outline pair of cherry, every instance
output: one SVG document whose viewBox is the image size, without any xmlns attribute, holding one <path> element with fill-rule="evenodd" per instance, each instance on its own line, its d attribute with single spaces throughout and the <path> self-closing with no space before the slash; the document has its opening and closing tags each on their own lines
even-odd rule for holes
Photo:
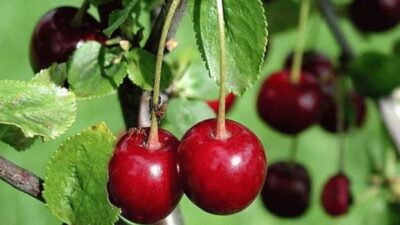
<svg viewBox="0 0 400 225">
<path fill-rule="evenodd" d="M 261 193 L 262 201 L 264 205 L 269 211 L 278 216 L 286 218 L 295 218 L 304 214 L 310 205 L 311 185 L 311 181 L 310 176 L 305 167 L 298 163 L 294 162 L 278 162 L 268 166 L 268 176 Z M 326 212 L 332 216 L 339 216 L 347 213 L 352 203 L 352 199 L 350 189 L 350 182 L 347 176 L 343 172 L 331 177 L 325 184 L 321 196 L 321 203 Z"/>
<path fill-rule="evenodd" d="M 123 217 L 138 223 L 153 223 L 165 217 L 175 208 L 182 196 L 182 191 L 200 208 L 210 213 L 222 215 L 231 214 L 244 209 L 255 199 L 262 187 L 266 174 L 266 160 L 263 146 L 254 134 L 239 123 L 229 120 L 225 120 L 227 135 L 221 139 L 216 137 L 217 119 L 210 119 L 199 123 L 187 131 L 180 142 L 170 133 L 162 129 L 158 130 L 159 145 L 156 149 L 149 148 L 146 144 L 149 132 L 149 128 L 132 129 L 120 139 L 115 148 L 114 154 L 109 165 L 109 178 L 108 189 L 112 203 L 121 208 Z"/>
<path fill-rule="evenodd" d="M 334 87 L 335 79 L 333 66 L 330 60 L 325 56 L 314 51 L 305 52 L 299 82 L 293 83 L 290 78 L 290 69 L 292 62 L 292 55 L 286 59 L 284 70 L 270 75 L 264 82 L 259 92 L 257 104 L 258 113 L 262 119 L 274 129 L 285 134 L 296 135 L 305 130 L 313 124 L 318 122 L 325 130 L 332 132 L 337 132 L 337 106 L 334 94 Z M 361 126 L 364 121 L 366 110 L 365 99 L 355 93 L 352 93 L 345 96 L 345 108 L 352 112 L 351 116 L 344 117 L 344 127 L 347 129 L 350 123 L 354 121 L 357 126 Z"/>
</svg>

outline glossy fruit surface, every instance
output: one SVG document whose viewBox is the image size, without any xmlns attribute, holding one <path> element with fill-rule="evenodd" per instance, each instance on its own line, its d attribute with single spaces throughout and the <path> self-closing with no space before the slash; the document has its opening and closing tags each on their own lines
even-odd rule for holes
<svg viewBox="0 0 400 225">
<path fill-rule="evenodd" d="M 127 219 L 136 223 L 146 224 L 153 223 L 166 217 L 176 207 L 182 196 L 182 191 L 180 186 L 176 163 L 176 152 L 179 142 L 173 135 L 164 130 L 159 129 L 159 139 L 161 146 L 159 149 L 149 150 L 145 145 L 149 131 L 148 127 L 141 129 L 132 129 L 119 140 L 115 148 L 115 151 L 109 165 L 109 177 L 108 190 L 111 202 L 122 210 L 122 215 Z"/>
<path fill-rule="evenodd" d="M 79 27 L 75 27 L 71 25 L 71 20 L 79 9 L 72 7 L 59 7 L 48 12 L 40 19 L 35 28 L 32 35 L 30 47 L 30 59 L 33 70 L 37 72 L 48 67 L 53 63 L 61 63 L 67 61 L 70 56 L 73 52 L 82 42 L 89 41 L 97 41 L 102 43 L 107 39 L 101 34 L 100 25 L 93 17 L 86 13 L 83 17 L 82 25 Z"/>
<path fill-rule="evenodd" d="M 226 112 L 230 110 L 234 103 L 236 98 L 234 94 L 230 93 L 225 97 L 225 110 Z M 218 111 L 219 105 L 219 100 L 217 99 L 215 100 L 213 100 L 207 101 L 207 103 L 212 110 L 217 114 L 219 110 Z"/>
<path fill-rule="evenodd" d="M 334 216 L 339 216 L 347 213 L 349 208 L 352 203 L 352 198 L 350 190 L 350 182 L 346 175 L 342 174 L 338 174 L 330 178 L 325 185 L 323 189 L 321 200 L 323 208 L 329 215 Z"/>
<path fill-rule="evenodd" d="M 370 32 L 377 32 L 386 31 L 394 27 L 399 23 L 400 19 L 400 0 L 354 0 L 350 7 L 350 16 L 352 21 L 357 28 L 363 31 Z"/>
<path fill-rule="evenodd" d="M 312 75 L 315 76 L 320 84 L 324 84 L 330 82 L 333 78 L 334 71 L 334 67 L 332 63 L 328 57 L 323 54 L 319 52 L 313 51 L 308 51 L 303 54 L 302 70 L 307 72 Z M 289 70 L 291 69 L 293 61 L 293 54 L 291 54 L 286 58 L 285 63 L 285 68 Z"/>
<path fill-rule="evenodd" d="M 216 139 L 215 136 L 217 123 L 217 119 L 209 119 L 201 122 L 192 127 L 183 137 L 178 150 L 178 164 L 183 188 L 185 193 L 191 201 L 204 210 L 214 214 L 225 215 L 235 213 L 244 209 L 255 199 L 261 189 L 265 179 L 267 168 L 267 164 L 263 146 L 255 135 L 251 131 L 240 124 L 230 120 L 226 120 L 226 128 L 229 133 L 229 137 L 223 140 Z"/>
<path fill-rule="evenodd" d="M 319 119 L 319 113 L 322 95 L 320 88 L 315 78 L 307 73 L 303 72 L 301 74 L 300 80 L 297 84 L 293 84 L 290 80 L 290 72 L 286 70 L 271 74 L 264 82 L 258 95 L 257 106 L 258 112 L 261 118 L 274 129 L 286 134 L 295 135 L 305 130 Z"/>
<path fill-rule="evenodd" d="M 367 110 L 365 99 L 361 96 L 355 93 L 351 93 L 344 97 L 344 106 L 343 110 L 344 116 L 343 127 L 344 131 L 348 130 L 349 126 L 351 125 L 356 127 L 360 127 L 364 124 L 366 116 Z M 334 133 L 337 132 L 337 120 L 338 118 L 337 105 L 334 98 L 328 95 L 324 95 L 323 101 L 324 107 L 321 114 L 320 120 L 320 124 L 326 131 Z"/>
<path fill-rule="evenodd" d="M 309 175 L 306 169 L 300 164 L 293 162 L 278 162 L 269 166 L 267 178 L 261 193 L 263 203 L 266 208 L 275 215 L 286 218 L 293 218 L 298 217 L 304 214 L 308 208 L 310 201 L 311 183 Z"/>
</svg>

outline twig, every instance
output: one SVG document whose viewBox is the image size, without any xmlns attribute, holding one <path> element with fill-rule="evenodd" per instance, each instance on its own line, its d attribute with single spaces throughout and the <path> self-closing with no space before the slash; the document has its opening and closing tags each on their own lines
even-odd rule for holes
<svg viewBox="0 0 400 225">
<path fill-rule="evenodd" d="M 43 185 L 43 180 L 34 174 L 18 166 L 5 158 L 0 156 L 0 179 L 6 182 L 18 190 L 23 192 L 29 195 L 42 202 L 44 202 L 44 199 L 42 195 Z"/>
<path fill-rule="evenodd" d="M 168 10 L 171 5 L 172 1 L 171 0 L 167 0 L 161 10 L 159 15 L 155 21 L 153 28 L 145 45 L 144 49 L 154 54 L 154 55 L 157 53 L 159 41 L 160 39 L 163 26 L 165 20 L 167 15 Z M 175 35 L 179 24 L 183 16 L 186 12 L 187 6 L 187 0 L 182 0 L 180 5 L 177 9 L 173 18 L 172 23 L 167 36 L 167 40 L 173 39 Z"/>
<path fill-rule="evenodd" d="M 326 20 L 336 39 L 342 50 L 342 66 L 346 67 L 349 61 L 355 58 L 356 56 L 338 23 L 337 17 L 333 9 L 332 4 L 330 0 L 319 0 L 321 8 L 322 13 Z M 381 98 L 375 100 L 380 110 L 380 115 L 382 118 L 388 133 L 390 134 L 391 140 L 394 145 L 397 149 L 397 152 L 400 153 L 400 129 L 397 123 L 399 120 L 393 110 L 393 106 L 395 103 L 388 98 Z"/>
</svg>

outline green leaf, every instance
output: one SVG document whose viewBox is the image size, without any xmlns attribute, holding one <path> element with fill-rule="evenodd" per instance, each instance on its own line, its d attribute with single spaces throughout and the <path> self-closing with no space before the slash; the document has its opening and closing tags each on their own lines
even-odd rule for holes
<svg viewBox="0 0 400 225">
<path fill-rule="evenodd" d="M 350 66 L 349 73 L 356 89 L 362 95 L 375 98 L 385 96 L 390 94 L 395 88 L 400 86 L 400 56 L 390 55 L 385 55 L 378 53 L 373 52 L 369 52 L 357 58 Z"/>
<path fill-rule="evenodd" d="M 55 153 L 49 163 L 47 170 L 47 176 L 45 182 L 44 198 L 51 213 L 59 219 L 68 224 L 79 225 L 112 225 L 118 219 L 119 209 L 113 206 L 109 202 L 106 189 L 108 178 L 108 164 L 113 152 L 114 146 L 116 139 L 104 123 L 101 123 L 73 136 L 63 143 Z"/>
<path fill-rule="evenodd" d="M 70 84 L 70 88 L 78 97 L 85 98 L 105 95 L 113 93 L 118 87 L 122 83 L 123 79 L 126 75 L 126 66 L 125 62 L 121 61 L 121 56 L 112 52 L 112 49 L 103 48 L 98 42 L 86 42 L 79 48 L 75 52 L 69 64 L 68 75 L 68 83 Z"/>
<path fill-rule="evenodd" d="M 153 84 L 155 71 L 156 59 L 152 54 L 140 48 L 137 48 L 124 55 L 128 62 L 127 68 L 128 76 L 132 81 L 136 85 L 150 92 L 153 88 Z M 168 88 L 172 80 L 172 76 L 170 67 L 165 63 L 163 63 L 160 86 L 161 89 L 165 89 Z"/>
<path fill-rule="evenodd" d="M 105 35 L 107 35 L 109 38 L 113 33 L 113 32 L 119 28 L 128 18 L 132 12 L 138 0 L 133 0 L 129 2 L 129 3 L 124 9 L 113 11 L 110 16 L 109 23 L 109 27 L 103 31 Z"/>
<path fill-rule="evenodd" d="M 18 127 L 10 125 L 6 125 L 2 124 L 4 125 L 0 125 L 0 141 L 1 141 L 13 147 L 17 150 L 24 150 L 28 148 L 35 142 L 36 138 L 37 137 L 29 138 L 25 137 L 22 131 Z"/>
<path fill-rule="evenodd" d="M 53 83 L 57 85 L 58 86 L 63 86 L 67 78 L 67 68 L 65 63 L 61 63 L 63 64 L 54 64 L 50 67 L 46 69 L 42 70 L 37 74 L 36 74 L 32 80 L 34 82 L 40 84 L 46 84 Z"/>
<path fill-rule="evenodd" d="M 168 123 L 168 127 L 171 132 L 178 137 L 182 137 L 185 132 L 191 127 L 195 124 L 206 119 L 213 118 L 215 117 L 215 114 L 204 101 L 195 100 L 191 100 L 184 98 L 174 98 L 169 102 L 168 106 L 168 110 L 166 115 L 166 119 Z"/>
<path fill-rule="evenodd" d="M 205 100 L 216 99 L 218 96 L 218 87 L 215 83 L 207 74 L 207 70 L 202 63 L 194 63 L 192 62 L 184 72 L 181 78 L 173 84 L 173 93 L 181 97 L 185 97 L 195 99 L 200 99 Z"/>
<path fill-rule="evenodd" d="M 267 42 L 267 25 L 261 0 L 224 0 L 225 27 L 226 37 L 226 50 L 227 64 L 226 69 L 227 79 L 226 88 L 237 95 L 241 95 L 258 80 L 261 67 Z M 220 68 L 220 57 L 219 38 L 216 0 L 194 0 L 189 1 L 193 16 L 194 28 L 196 35 L 198 46 L 207 67 L 212 78 L 219 80 Z"/>
<path fill-rule="evenodd" d="M 26 137 L 33 137 L 36 135 L 48 138 L 56 138 L 67 130 L 75 120 L 76 110 L 76 100 L 74 95 L 65 88 L 58 87 L 53 84 L 45 85 L 33 82 L 9 81 L 3 81 L 0 81 L 0 124 L 7 124 L 16 126 L 20 128 Z"/>
</svg>

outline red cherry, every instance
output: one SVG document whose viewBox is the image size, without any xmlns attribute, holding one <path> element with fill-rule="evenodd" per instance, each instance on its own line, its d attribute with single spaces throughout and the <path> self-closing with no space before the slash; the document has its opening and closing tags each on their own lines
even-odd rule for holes
<svg viewBox="0 0 400 225">
<path fill-rule="evenodd" d="M 210 119 L 201 122 L 192 127 L 183 137 L 178 150 L 178 165 L 184 192 L 188 196 L 191 201 L 202 209 L 210 213 L 222 215 L 232 214 L 242 210 L 248 206 L 256 197 L 261 189 L 265 179 L 267 168 L 267 164 L 263 146 L 254 133 L 239 123 L 230 120 L 226 120 L 226 128 L 230 136 L 223 140 L 215 138 L 217 119 Z"/>
<path fill-rule="evenodd" d="M 332 63 L 328 57 L 321 53 L 314 51 L 308 51 L 303 54 L 302 70 L 307 72 L 311 75 L 315 76 L 321 85 L 331 82 L 334 78 L 333 73 L 334 75 L 334 67 Z M 291 69 L 293 61 L 293 54 L 291 54 L 286 58 L 285 63 L 285 68 L 289 70 Z"/>
<path fill-rule="evenodd" d="M 176 163 L 176 152 L 179 142 L 173 135 L 166 131 L 161 129 L 158 131 L 159 139 L 161 146 L 159 149 L 151 150 L 146 147 L 146 143 L 149 132 L 148 128 L 142 129 L 132 129 L 119 140 L 115 148 L 114 154 L 109 164 L 109 176 L 108 191 L 110 195 L 110 201 L 122 210 L 122 215 L 126 218 L 136 223 L 147 224 L 156 222 L 168 216 L 177 205 L 182 197 L 182 191 L 180 186 Z"/>
<path fill-rule="evenodd" d="M 339 216 L 347 213 L 350 205 L 352 204 L 352 198 L 350 190 L 350 182 L 346 175 L 342 174 L 337 175 L 332 177 L 328 180 L 323 189 L 321 200 L 323 208 L 329 215 L 334 216 Z"/>
<path fill-rule="evenodd" d="M 363 31 L 370 32 L 377 32 L 386 31 L 396 26 L 400 21 L 400 1 L 396 0 L 392 1 L 382 0 L 354 0 L 350 7 L 350 16 L 352 21 L 357 28 Z"/>
<path fill-rule="evenodd" d="M 309 175 L 306 169 L 300 164 L 293 162 L 278 162 L 268 167 L 268 175 L 261 194 L 262 200 L 266 208 L 274 214 L 281 217 L 290 218 L 294 218 L 303 215 L 308 208 L 310 200 L 311 184 Z"/>
<path fill-rule="evenodd" d="M 349 126 L 353 125 L 357 127 L 361 127 L 364 123 L 366 116 L 366 107 L 365 99 L 361 96 L 355 93 L 351 93 L 350 95 L 344 97 L 344 123 L 343 125 L 344 131 L 348 130 Z M 322 111 L 320 120 L 320 124 L 326 131 L 334 133 L 337 132 L 337 105 L 334 98 L 328 95 L 324 95 L 323 102 L 324 106 Z"/>
<path fill-rule="evenodd" d="M 225 110 L 226 112 L 230 110 L 233 105 L 235 101 L 235 95 L 231 93 L 229 93 L 225 98 Z M 219 101 L 218 99 L 215 100 L 213 100 L 207 101 L 207 103 L 212 110 L 218 115 Z"/>
<path fill-rule="evenodd" d="M 82 25 L 81 27 L 74 27 L 70 24 L 72 19 L 78 10 L 77 8 L 71 7 L 59 7 L 48 12 L 43 16 L 37 24 L 32 35 L 30 47 L 30 59 L 33 70 L 37 72 L 48 67 L 53 63 L 59 63 L 66 62 L 75 49 L 79 46 L 80 43 L 87 41 L 97 41 L 103 43 L 107 39 L 101 33 L 99 23 L 90 15 L 86 13 L 83 18 Z"/>
<path fill-rule="evenodd" d="M 297 84 L 293 84 L 290 80 L 290 72 L 286 70 L 272 74 L 266 79 L 262 86 L 258 96 L 257 106 L 260 117 L 273 128 L 285 134 L 295 135 L 306 129 L 319 119 L 320 104 L 322 93 L 314 77 L 303 71 Z"/>
</svg>

